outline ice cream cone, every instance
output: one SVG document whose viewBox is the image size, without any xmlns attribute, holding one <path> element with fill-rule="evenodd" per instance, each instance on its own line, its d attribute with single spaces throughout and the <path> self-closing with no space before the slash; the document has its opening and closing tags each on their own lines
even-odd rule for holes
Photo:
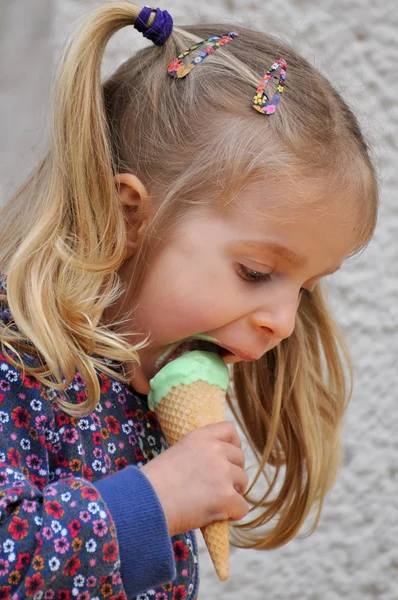
<svg viewBox="0 0 398 600">
<path fill-rule="evenodd" d="M 173 362 L 173 371 L 168 379 L 166 369 L 172 365 L 166 365 L 161 376 L 162 382 L 157 386 L 156 376 L 151 382 L 152 391 L 157 392 L 161 389 L 153 406 L 169 445 L 173 444 L 192 431 L 208 424 L 220 422 L 226 420 L 225 381 L 228 386 L 228 370 L 218 355 L 210 353 L 196 351 L 190 353 L 189 357 L 185 359 L 185 363 L 197 359 L 198 363 L 194 365 L 194 371 L 190 370 L 188 378 L 184 369 L 184 358 L 186 354 Z M 219 579 L 225 582 L 229 574 L 229 532 L 228 521 L 211 523 L 201 529 L 207 547 Z M 216 377 L 209 375 L 208 366 L 221 370 L 221 384 L 218 372 Z M 204 373 L 200 368 L 203 364 L 206 360 L 206 368 Z M 179 380 L 187 382 L 175 385 Z M 182 377 L 179 367 L 183 370 L 184 375 Z M 166 378 L 168 385 L 163 386 Z M 207 380 L 199 379 L 202 375 Z M 197 378 L 196 382 L 191 380 Z"/>
</svg>

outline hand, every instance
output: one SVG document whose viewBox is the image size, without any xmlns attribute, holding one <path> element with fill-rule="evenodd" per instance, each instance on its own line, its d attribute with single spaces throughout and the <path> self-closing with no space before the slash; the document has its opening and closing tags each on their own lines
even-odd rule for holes
<svg viewBox="0 0 398 600">
<path fill-rule="evenodd" d="M 248 505 L 243 496 L 248 484 L 248 477 L 244 470 L 245 458 L 236 428 L 232 423 L 224 422 L 207 425 L 190 433 L 178 442 L 145 465 L 141 469 L 154 487 L 164 511 L 171 536 L 194 529 L 203 527 L 213 522 L 226 520 L 235 521 L 242 519 L 248 512 Z"/>
</svg>

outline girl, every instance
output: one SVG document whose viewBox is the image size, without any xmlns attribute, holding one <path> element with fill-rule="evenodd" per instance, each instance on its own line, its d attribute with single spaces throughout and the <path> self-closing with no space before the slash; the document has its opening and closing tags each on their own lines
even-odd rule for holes
<svg viewBox="0 0 398 600">
<path fill-rule="evenodd" d="M 218 520 L 240 521 L 252 508 L 252 518 L 234 525 L 234 545 L 260 549 L 276 548 L 294 538 L 314 505 L 317 510 L 314 529 L 339 464 L 339 431 L 349 395 L 346 384 L 344 348 L 322 297 L 319 281 L 368 243 L 375 227 L 377 204 L 375 173 L 355 117 L 324 77 L 290 48 L 271 36 L 242 27 L 226 36 L 225 25 L 173 27 L 169 13 L 123 2 L 104 4 L 83 22 L 65 53 L 59 78 L 50 148 L 40 165 L 2 212 L 0 228 L 1 307 L 0 480 L 0 597 L 45 599 L 132 598 L 150 588 L 155 599 L 196 599 L 198 592 L 197 548 L 192 530 Z M 148 408 L 149 381 L 167 360 L 194 347 L 216 350 L 231 367 L 233 390 L 227 401 L 260 463 L 249 489 L 241 443 L 234 425 L 227 422 L 198 429 L 169 450 L 155 415 Z M 127 61 L 101 86 L 101 59 L 109 38 L 119 29 L 133 24 L 155 43 Z M 257 499 L 251 491 L 263 474 L 268 485 Z"/>
</svg>

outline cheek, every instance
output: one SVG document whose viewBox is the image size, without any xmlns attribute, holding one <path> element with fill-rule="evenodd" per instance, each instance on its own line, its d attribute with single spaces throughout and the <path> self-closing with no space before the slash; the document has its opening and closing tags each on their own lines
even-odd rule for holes
<svg viewBox="0 0 398 600">
<path fill-rule="evenodd" d="M 215 265 L 199 264 L 190 262 L 172 270 L 158 267 L 152 271 L 148 280 L 144 285 L 140 298 L 140 305 L 138 311 L 140 324 L 157 336 L 159 340 L 167 337 L 171 339 L 178 339 L 191 333 L 204 332 L 220 326 L 227 316 L 226 309 L 230 310 L 232 305 L 231 290 L 231 274 L 225 271 L 225 264 L 223 271 Z"/>
<path fill-rule="evenodd" d="M 205 330 L 211 313 L 210 303 L 213 298 L 206 288 L 198 285 L 197 279 L 177 277 L 163 278 L 163 284 L 159 284 L 156 277 L 152 278 L 144 287 L 140 296 L 140 303 L 136 314 L 141 325 L 160 338 L 176 339 L 184 336 L 186 332 L 193 332 Z"/>
</svg>

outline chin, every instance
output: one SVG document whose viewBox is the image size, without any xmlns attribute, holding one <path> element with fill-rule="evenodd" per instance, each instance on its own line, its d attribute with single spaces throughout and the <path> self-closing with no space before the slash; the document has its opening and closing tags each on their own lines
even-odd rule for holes
<svg viewBox="0 0 398 600">
<path fill-rule="evenodd" d="M 145 376 L 140 369 L 136 369 L 134 374 L 130 380 L 131 385 L 135 391 L 139 393 L 144 395 L 148 395 L 150 391 L 150 387 L 148 379 Z"/>
</svg>

